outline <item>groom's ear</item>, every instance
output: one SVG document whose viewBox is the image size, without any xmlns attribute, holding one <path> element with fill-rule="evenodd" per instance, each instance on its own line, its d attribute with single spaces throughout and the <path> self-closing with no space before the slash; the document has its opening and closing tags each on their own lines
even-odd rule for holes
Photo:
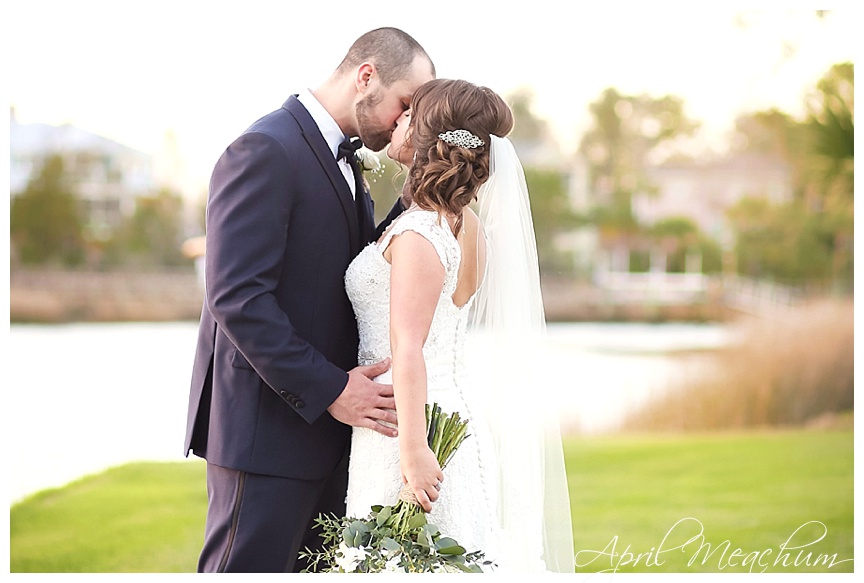
<svg viewBox="0 0 864 583">
<path fill-rule="evenodd" d="M 355 82 L 356 90 L 363 95 L 369 88 L 370 82 L 377 72 L 373 63 L 365 62 L 358 67 Z"/>
</svg>

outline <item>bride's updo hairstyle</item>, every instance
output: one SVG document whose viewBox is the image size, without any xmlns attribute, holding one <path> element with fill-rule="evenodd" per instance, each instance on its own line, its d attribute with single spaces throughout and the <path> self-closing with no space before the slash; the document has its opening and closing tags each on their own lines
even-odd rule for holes
<svg viewBox="0 0 864 583">
<path fill-rule="evenodd" d="M 414 202 L 421 208 L 451 214 L 457 217 L 454 234 L 461 230 L 463 209 L 476 199 L 478 189 L 489 177 L 490 134 L 503 138 L 511 131 L 514 123 L 511 110 L 499 95 L 487 88 L 462 80 L 436 79 L 422 85 L 414 94 L 411 105 L 410 140 L 417 153 L 408 175 Z M 482 146 L 472 147 L 451 144 L 438 136 L 443 133 L 466 130 L 484 142 Z"/>
</svg>

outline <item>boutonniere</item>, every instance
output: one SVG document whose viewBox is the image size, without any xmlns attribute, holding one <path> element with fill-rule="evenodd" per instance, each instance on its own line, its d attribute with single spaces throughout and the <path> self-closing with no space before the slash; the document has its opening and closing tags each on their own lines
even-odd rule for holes
<svg viewBox="0 0 864 583">
<path fill-rule="evenodd" d="M 364 174 L 368 172 L 376 176 L 380 175 L 383 171 L 383 166 L 376 153 L 365 147 L 360 147 L 355 153 L 355 159 L 359 167 Z"/>
<path fill-rule="evenodd" d="M 361 179 L 366 192 L 371 192 L 371 187 L 367 178 L 367 174 L 371 175 L 373 181 L 384 172 L 384 167 L 376 153 L 365 147 L 361 147 L 354 152 L 355 161 L 361 172 Z"/>
</svg>

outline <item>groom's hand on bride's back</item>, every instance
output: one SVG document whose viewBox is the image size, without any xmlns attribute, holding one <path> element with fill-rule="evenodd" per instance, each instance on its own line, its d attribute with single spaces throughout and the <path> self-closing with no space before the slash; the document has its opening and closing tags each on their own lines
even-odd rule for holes
<svg viewBox="0 0 864 583">
<path fill-rule="evenodd" d="M 356 367 L 348 372 L 348 382 L 340 395 L 327 409 L 331 416 L 341 422 L 354 427 L 365 427 L 391 437 L 397 437 L 397 428 L 382 424 L 396 425 L 395 402 L 392 385 L 378 383 L 371 380 L 387 371 L 390 367 L 390 358 L 372 365 Z"/>
</svg>

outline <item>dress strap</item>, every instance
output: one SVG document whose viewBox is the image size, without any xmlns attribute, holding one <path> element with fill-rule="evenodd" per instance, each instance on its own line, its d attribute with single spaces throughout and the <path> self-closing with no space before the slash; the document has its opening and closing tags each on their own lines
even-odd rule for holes
<svg viewBox="0 0 864 583">
<path fill-rule="evenodd" d="M 389 245 L 393 237 L 410 230 L 419 234 L 429 241 L 435 249 L 442 264 L 449 273 L 458 271 L 461 253 L 458 243 L 449 230 L 449 224 L 437 212 L 414 208 L 407 211 L 397 218 L 385 234 L 379 245 L 382 253 Z"/>
</svg>

